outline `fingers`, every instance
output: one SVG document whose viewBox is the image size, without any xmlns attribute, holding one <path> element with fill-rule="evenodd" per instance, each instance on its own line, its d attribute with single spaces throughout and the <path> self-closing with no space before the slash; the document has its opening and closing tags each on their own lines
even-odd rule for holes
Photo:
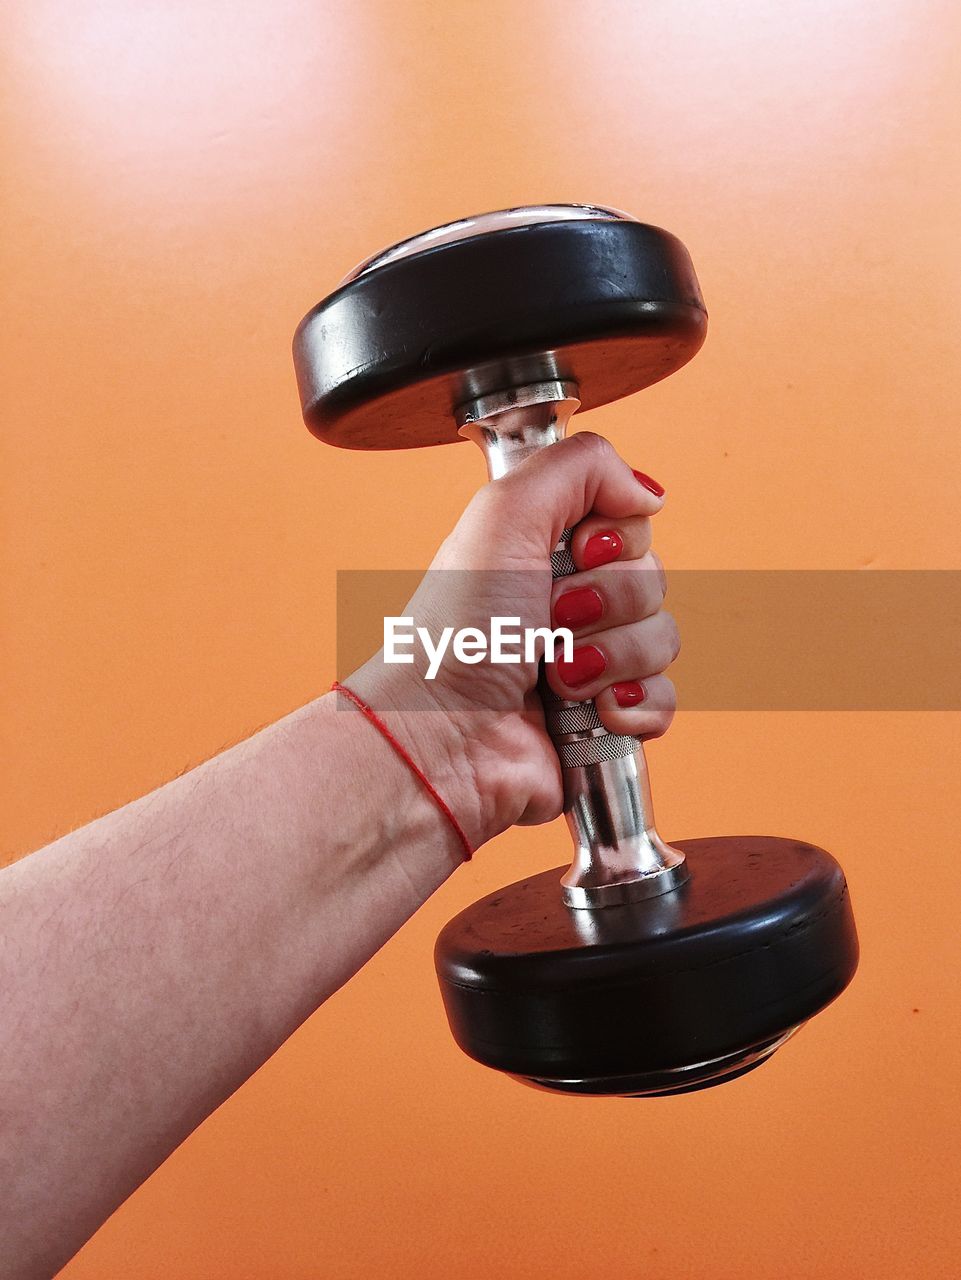
<svg viewBox="0 0 961 1280">
<path fill-rule="evenodd" d="M 598 631 L 576 641 L 569 662 L 560 657 L 545 666 L 548 682 L 558 696 L 571 700 L 583 700 L 596 697 L 602 691 L 617 683 L 640 681 L 663 672 L 675 659 L 680 649 L 679 632 L 672 616 L 662 611 L 635 622 Z"/>
<path fill-rule="evenodd" d="M 663 568 L 651 545 L 651 519 L 663 506 L 664 491 L 655 480 L 631 469 L 604 439 L 584 431 L 534 455 L 480 491 L 472 505 L 483 523 L 482 559 L 499 567 L 541 567 L 565 528 L 572 528 L 571 553 L 577 572 L 553 584 L 551 599 L 552 626 L 569 628 L 577 638 L 570 661 L 546 663 L 546 678 L 557 696 L 574 702 L 594 698 L 602 721 L 611 731 L 646 738 L 664 733 L 674 716 L 674 687 L 663 673 L 681 648 L 676 623 L 661 608 L 667 586 Z"/>
<path fill-rule="evenodd" d="M 583 570 L 595 569 L 608 564 L 623 564 L 642 559 L 651 547 L 652 531 L 650 516 L 635 516 L 614 520 L 608 516 L 593 514 L 583 519 L 576 527 L 571 539 L 571 554 L 578 569 Z"/>
<path fill-rule="evenodd" d="M 646 740 L 658 737 L 665 733 L 673 720 L 676 708 L 676 695 L 673 683 L 666 675 L 657 674 L 640 681 L 624 682 L 601 691 L 595 702 L 601 722 L 612 733 L 634 736 Z"/>
<path fill-rule="evenodd" d="M 639 559 L 574 574 L 553 583 L 551 606 L 552 626 L 567 627 L 578 638 L 649 617 L 660 609 L 665 595 L 666 579 L 660 560 L 652 550 Z"/>
</svg>

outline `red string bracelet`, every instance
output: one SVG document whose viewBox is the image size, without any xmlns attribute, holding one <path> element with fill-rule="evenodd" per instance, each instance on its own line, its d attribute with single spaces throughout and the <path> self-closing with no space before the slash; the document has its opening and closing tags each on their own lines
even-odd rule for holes
<svg viewBox="0 0 961 1280">
<path fill-rule="evenodd" d="M 463 829 L 450 808 L 402 744 L 393 734 L 376 712 L 351 690 L 338 681 L 334 681 L 330 691 L 342 693 L 383 736 L 420 782 L 436 806 L 448 821 L 453 829 L 464 851 L 464 861 L 472 859 L 473 849 Z"/>
</svg>

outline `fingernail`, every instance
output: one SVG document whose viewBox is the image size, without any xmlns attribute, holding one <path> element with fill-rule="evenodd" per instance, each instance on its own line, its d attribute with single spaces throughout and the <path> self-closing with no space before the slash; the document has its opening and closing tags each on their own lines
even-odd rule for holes
<svg viewBox="0 0 961 1280">
<path fill-rule="evenodd" d="M 603 613 L 603 602 L 598 592 L 592 588 L 580 588 L 565 593 L 556 600 L 554 607 L 554 620 L 556 625 L 571 628 L 581 627 L 599 620 Z"/>
<path fill-rule="evenodd" d="M 571 661 L 557 660 L 556 665 L 558 674 L 563 682 L 570 688 L 577 688 L 598 677 L 606 669 L 607 659 L 597 647 L 590 645 L 574 648 Z"/>
<path fill-rule="evenodd" d="M 627 708 L 637 706 L 645 700 L 646 693 L 642 683 L 635 681 L 621 683 L 615 683 L 612 688 L 615 699 L 619 706 Z"/>
<path fill-rule="evenodd" d="M 594 568 L 617 559 L 623 548 L 623 542 L 619 534 L 614 531 L 605 531 L 592 535 L 586 542 L 583 550 L 582 557 L 585 568 Z"/>
<path fill-rule="evenodd" d="M 664 487 L 658 482 L 648 475 L 638 470 L 633 470 L 633 473 L 638 482 L 650 492 L 657 497 L 662 497 L 665 492 Z"/>
</svg>

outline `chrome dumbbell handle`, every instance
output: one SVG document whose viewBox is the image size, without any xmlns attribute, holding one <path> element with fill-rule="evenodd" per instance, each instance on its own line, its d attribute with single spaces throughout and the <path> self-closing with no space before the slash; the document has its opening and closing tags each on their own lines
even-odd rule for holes
<svg viewBox="0 0 961 1280">
<path fill-rule="evenodd" d="M 651 795 L 642 743 L 636 738 L 610 733 L 601 722 L 594 701 L 575 702 L 558 698 L 541 678 L 540 687 L 547 728 L 562 763 L 565 814 L 574 842 L 574 860 L 562 880 L 563 901 L 572 908 L 598 908 L 642 900 L 674 890 L 688 878 L 683 853 L 662 841 L 654 826 Z M 491 480 L 504 475 L 533 453 L 563 440 L 568 422 L 580 404 L 576 383 L 546 381 L 468 400 L 456 410 L 460 433 L 478 443 L 485 455 Z M 576 572 L 570 549 L 571 529 L 564 531 L 551 557 L 554 579 Z"/>
</svg>

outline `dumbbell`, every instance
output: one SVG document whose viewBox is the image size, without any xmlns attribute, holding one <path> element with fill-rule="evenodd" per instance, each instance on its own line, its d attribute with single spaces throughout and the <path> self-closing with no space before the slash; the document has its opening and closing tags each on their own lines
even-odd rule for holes
<svg viewBox="0 0 961 1280">
<path fill-rule="evenodd" d="M 844 872 L 828 852 L 798 840 L 758 836 L 724 836 L 665 842 L 656 831 L 642 743 L 605 730 L 592 703 L 560 700 L 540 681 L 547 727 L 561 760 L 566 819 L 574 842 L 573 864 L 523 879 L 481 899 L 451 920 L 438 937 L 434 961 L 454 1040 L 475 1060 L 537 1087 L 571 1094 L 649 1096 L 686 1092 L 730 1080 L 760 1065 L 849 984 L 857 966 L 858 944 Z M 547 205 L 497 211 L 436 227 L 367 258 L 305 316 L 294 336 L 294 359 L 305 423 L 323 442 L 352 449 L 398 449 L 474 440 L 482 448 L 492 480 L 563 437 L 571 416 L 635 393 L 677 371 L 696 354 L 706 335 L 707 317 L 690 256 L 674 235 L 602 206 Z M 566 529 L 551 558 L 555 578 L 574 572 Z"/>
</svg>

